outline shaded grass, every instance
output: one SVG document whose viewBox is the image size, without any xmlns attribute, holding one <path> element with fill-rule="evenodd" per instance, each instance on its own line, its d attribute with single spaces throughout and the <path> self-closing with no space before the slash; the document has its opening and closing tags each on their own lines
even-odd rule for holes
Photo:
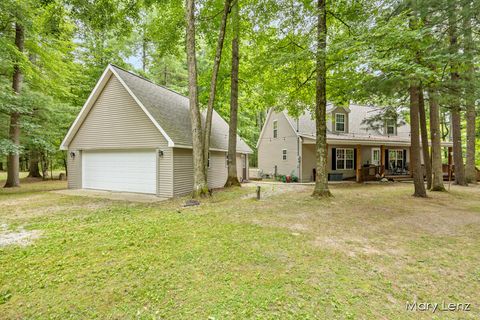
<svg viewBox="0 0 480 320">
<path fill-rule="evenodd" d="M 432 318 L 432 313 L 410 313 L 405 311 L 405 301 L 450 302 L 469 302 L 473 304 L 472 312 L 438 314 L 433 316 L 453 318 L 477 318 L 479 314 L 480 270 L 480 188 L 453 188 L 449 194 L 432 194 L 427 200 L 412 198 L 411 185 L 338 185 L 331 187 L 335 197 L 327 200 L 312 200 L 309 186 L 283 192 L 258 202 L 246 196 L 255 193 L 253 188 L 239 188 L 218 192 L 199 207 L 183 208 L 184 198 L 155 204 L 143 204 L 68 196 L 45 191 L 60 188 L 56 181 L 26 184 L 20 189 L 0 191 L 0 223 L 8 223 L 11 229 L 22 225 L 27 229 L 43 231 L 43 237 L 28 247 L 11 246 L 0 248 L 0 318 L 190 318 L 335 319 L 387 319 Z"/>
</svg>

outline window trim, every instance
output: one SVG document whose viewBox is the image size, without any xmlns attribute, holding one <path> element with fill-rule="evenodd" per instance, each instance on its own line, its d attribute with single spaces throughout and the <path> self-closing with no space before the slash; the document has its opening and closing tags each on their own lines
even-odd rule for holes
<svg viewBox="0 0 480 320">
<path fill-rule="evenodd" d="M 389 135 L 396 135 L 396 124 L 394 119 L 387 119 L 386 122 L 386 134 Z M 389 133 L 389 128 L 393 128 L 393 133 Z M 391 125 L 389 124 L 390 122 L 391 124 Z"/>
<path fill-rule="evenodd" d="M 283 161 L 287 161 L 288 157 L 287 156 L 287 149 L 282 149 L 282 159 Z"/>
<path fill-rule="evenodd" d="M 273 120 L 273 137 L 274 139 L 278 138 L 278 120 Z"/>
<path fill-rule="evenodd" d="M 338 132 L 346 132 L 346 123 L 345 125 L 346 119 L 346 114 L 342 113 L 335 113 L 335 131 Z M 342 123 L 343 125 L 343 130 L 338 130 L 337 125 L 338 123 Z M 341 122 L 337 121 L 337 116 L 340 116 L 338 115 L 343 116 L 343 121 Z"/>
<path fill-rule="evenodd" d="M 372 148 L 371 155 L 371 163 L 375 165 L 380 165 L 381 161 L 381 149 L 379 148 Z M 378 151 L 378 162 L 375 162 L 374 157 L 375 151 Z"/>
<path fill-rule="evenodd" d="M 344 171 L 353 170 L 355 169 L 355 152 L 354 148 L 336 148 L 336 155 L 335 159 L 336 163 L 335 164 L 336 170 L 340 170 Z M 342 159 L 337 158 L 340 150 L 343 150 L 344 155 Z M 351 150 L 352 154 L 352 158 L 350 159 L 347 158 L 347 150 Z M 352 161 L 352 166 L 351 168 L 347 168 L 347 161 L 351 161 L 350 160 Z M 338 162 L 340 159 L 343 163 L 343 168 L 339 168 L 338 163 Z"/>
</svg>

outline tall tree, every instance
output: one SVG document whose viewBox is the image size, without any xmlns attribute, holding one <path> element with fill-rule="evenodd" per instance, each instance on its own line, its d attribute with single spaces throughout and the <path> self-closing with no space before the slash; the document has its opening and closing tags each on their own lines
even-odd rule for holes
<svg viewBox="0 0 480 320">
<path fill-rule="evenodd" d="M 427 197 L 426 192 L 420 158 L 420 145 L 419 114 L 419 84 L 414 80 L 412 80 L 409 90 L 410 98 L 410 109 L 411 141 L 410 156 L 411 164 L 410 164 L 413 176 L 414 184 L 414 196 L 419 197 Z"/>
<path fill-rule="evenodd" d="M 10 121 L 9 138 L 16 149 L 9 153 L 7 157 L 7 167 L 8 165 L 7 178 L 5 187 L 17 187 L 20 185 L 19 174 L 19 158 L 20 136 L 20 113 L 18 110 L 14 110 L 10 116 Z M 13 75 L 12 88 L 15 94 L 18 95 L 21 93 L 23 81 L 23 76 L 21 68 L 21 56 L 24 50 L 24 28 L 22 24 L 16 21 L 15 26 L 15 45 L 19 53 L 14 64 L 14 71 Z"/>
<path fill-rule="evenodd" d="M 452 129 L 453 147 L 453 154 L 455 169 L 455 183 L 459 185 L 466 185 L 465 170 L 463 159 L 461 123 L 461 115 L 460 96 L 461 89 L 460 78 L 458 68 L 457 56 L 459 52 L 457 34 L 457 18 L 455 13 L 457 1 L 451 1 L 449 8 L 448 24 L 449 23 L 448 29 L 451 59 L 450 64 L 451 95 L 450 104 Z"/>
<path fill-rule="evenodd" d="M 422 153 L 424 166 L 425 168 L 427 184 L 427 189 L 431 189 L 432 183 L 432 170 L 430 154 L 429 150 L 428 139 L 427 124 L 425 103 L 424 98 L 423 88 L 424 87 L 420 86 L 419 91 L 419 107 L 420 129 L 421 133 Z"/>
<path fill-rule="evenodd" d="M 209 97 L 207 106 L 207 110 L 205 123 L 204 136 L 204 162 L 205 170 L 207 177 L 209 151 L 210 149 L 210 139 L 212 122 L 212 118 L 215 101 L 218 75 L 221 61 L 226 29 L 228 15 L 230 10 L 231 0 L 225 0 L 224 7 L 217 43 L 216 51 L 212 73 L 211 77 Z"/>
<path fill-rule="evenodd" d="M 240 185 L 237 174 L 236 154 L 237 138 L 238 110 L 238 90 L 239 68 L 239 43 L 240 23 L 239 0 L 235 0 L 232 9 L 232 28 L 233 32 L 232 45 L 231 90 L 230 103 L 230 116 L 229 125 L 228 148 L 228 176 L 225 185 L 227 187 Z"/>
<path fill-rule="evenodd" d="M 328 187 L 327 164 L 327 150 L 326 127 L 326 46 L 327 34 L 326 11 L 326 0 L 318 0 L 317 42 L 316 57 L 316 95 L 315 108 L 316 130 L 316 172 L 315 187 L 313 192 L 313 196 L 318 197 L 327 197 L 332 195 Z"/>
<path fill-rule="evenodd" d="M 208 189 L 207 180 L 204 168 L 203 144 L 201 115 L 199 106 L 198 97 L 197 68 L 195 30 L 195 0 L 186 0 L 186 19 L 187 23 L 186 30 L 186 47 L 188 71 L 188 83 L 189 95 L 190 115 L 192 135 L 194 181 L 192 197 L 196 197 L 208 195 Z"/>
<path fill-rule="evenodd" d="M 445 191 L 443 180 L 442 158 L 441 145 L 440 118 L 440 113 L 437 96 L 435 92 L 435 88 L 429 88 L 428 91 L 429 106 L 430 112 L 430 126 L 431 148 L 432 170 L 432 184 L 431 191 Z"/>
<path fill-rule="evenodd" d="M 475 163 L 476 145 L 476 124 L 475 95 L 476 91 L 475 72 L 474 61 L 473 63 L 475 49 L 472 34 L 472 10 L 471 1 L 465 1 L 462 12 L 463 18 L 464 46 L 463 50 L 465 58 L 465 72 L 464 76 L 465 84 L 465 95 L 466 117 L 466 157 L 465 174 L 466 182 L 471 183 L 477 183 L 477 176 Z"/>
</svg>

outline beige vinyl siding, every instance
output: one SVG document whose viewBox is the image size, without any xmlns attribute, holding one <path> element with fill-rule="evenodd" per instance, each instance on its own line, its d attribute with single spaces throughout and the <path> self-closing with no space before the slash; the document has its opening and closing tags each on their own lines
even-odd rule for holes
<svg viewBox="0 0 480 320">
<path fill-rule="evenodd" d="M 277 174 L 290 175 L 292 172 L 298 176 L 297 158 L 297 143 L 298 137 L 285 116 L 282 112 L 278 112 L 272 111 L 265 125 L 263 136 L 260 137 L 258 148 L 258 168 L 266 174 L 273 174 L 275 165 L 277 166 Z M 278 137 L 273 139 L 273 121 L 277 119 L 278 127 Z M 287 149 L 287 160 L 282 160 L 282 150 Z"/>
<path fill-rule="evenodd" d="M 78 189 L 82 188 L 82 170 L 81 172 L 82 164 L 82 155 L 80 150 L 72 149 L 68 150 L 67 158 L 68 178 L 67 176 L 68 182 L 68 189 Z M 75 156 L 73 159 L 70 154 L 75 152 Z"/>
<path fill-rule="evenodd" d="M 192 149 L 173 148 L 173 184 L 174 196 L 179 196 L 191 193 L 193 188 L 193 156 Z M 208 184 L 209 188 L 222 188 L 226 181 L 228 173 L 228 169 L 226 165 L 226 152 L 216 151 L 210 151 L 210 166 L 208 170 Z M 237 172 L 241 172 L 240 154 L 237 154 Z M 241 175 L 239 175 L 240 180 Z"/>
<path fill-rule="evenodd" d="M 178 196 L 188 194 L 192 192 L 193 184 L 193 156 L 192 149 L 173 148 L 173 190 L 174 196 Z"/>
<path fill-rule="evenodd" d="M 158 190 L 157 194 L 161 197 L 165 197 L 169 198 L 174 196 L 173 187 L 173 148 L 160 148 L 163 152 L 163 156 L 157 158 L 158 169 L 157 172 L 157 190 Z"/>
<path fill-rule="evenodd" d="M 172 150 L 163 136 L 114 75 L 107 83 L 69 145 L 69 151 L 95 149 L 99 150 L 106 149 L 117 150 L 139 148 L 144 148 L 160 149 L 164 151 L 164 157 L 159 159 L 158 182 L 160 196 L 171 197 L 173 193 L 172 170 Z M 81 153 L 78 151 L 74 161 L 69 157 L 69 171 L 68 184 L 69 188 L 82 188 Z"/>
<path fill-rule="evenodd" d="M 316 148 L 315 144 L 303 144 L 302 149 L 302 169 L 301 176 L 302 174 L 301 181 L 304 182 L 308 182 L 313 181 L 313 169 L 316 168 Z"/>
<path fill-rule="evenodd" d="M 228 169 L 226 163 L 226 152 L 222 152 L 210 151 L 210 166 L 208 170 L 208 184 L 209 188 L 222 188 L 225 184 L 227 177 L 228 173 Z"/>
<path fill-rule="evenodd" d="M 107 149 L 144 148 L 148 147 L 155 148 L 167 146 L 167 141 L 141 108 L 129 94 L 116 77 L 112 76 L 107 83 L 69 145 L 70 149 Z"/>
</svg>

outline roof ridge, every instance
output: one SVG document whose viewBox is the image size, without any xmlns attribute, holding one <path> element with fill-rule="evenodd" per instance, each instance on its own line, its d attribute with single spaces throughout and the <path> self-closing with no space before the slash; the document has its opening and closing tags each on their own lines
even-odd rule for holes
<svg viewBox="0 0 480 320">
<path fill-rule="evenodd" d="M 125 69 L 114 64 L 110 63 L 109 65 L 116 68 L 121 70 L 131 75 L 146 81 L 156 86 L 169 91 L 176 94 L 180 96 L 188 99 L 188 97 L 176 91 L 162 85 L 160 85 L 145 77 L 137 74 L 131 71 Z"/>
</svg>

